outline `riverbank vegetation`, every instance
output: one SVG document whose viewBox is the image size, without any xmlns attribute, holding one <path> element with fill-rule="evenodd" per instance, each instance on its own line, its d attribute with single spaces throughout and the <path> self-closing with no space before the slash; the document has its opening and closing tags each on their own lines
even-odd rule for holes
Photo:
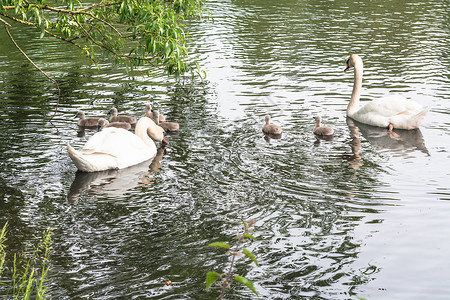
<svg viewBox="0 0 450 300">
<path fill-rule="evenodd" d="M 48 271 L 50 266 L 49 259 L 52 247 L 51 230 L 45 230 L 42 237 L 38 241 L 36 245 L 32 245 L 27 253 L 20 254 L 16 254 L 7 253 L 7 222 L 0 233 L 0 296 L 10 299 L 43 299 L 46 295 L 48 286 L 46 285 Z"/>
</svg>

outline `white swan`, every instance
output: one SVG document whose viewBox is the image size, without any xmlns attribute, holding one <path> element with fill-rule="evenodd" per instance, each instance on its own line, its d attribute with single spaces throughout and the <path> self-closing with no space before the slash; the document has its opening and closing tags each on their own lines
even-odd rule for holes
<svg viewBox="0 0 450 300">
<path fill-rule="evenodd" d="M 347 66 L 344 72 L 354 66 L 354 84 L 351 99 L 347 108 L 347 116 L 359 122 L 370 125 L 380 127 L 387 127 L 391 133 L 393 128 L 401 129 L 414 129 L 419 127 L 430 108 L 428 107 L 424 109 L 419 104 L 400 96 L 390 96 L 369 102 L 362 107 L 359 106 L 362 85 L 363 65 L 362 59 L 357 55 L 353 54 L 347 61 Z"/>
<path fill-rule="evenodd" d="M 162 128 L 158 126 L 150 119 L 146 117 L 142 117 L 138 122 L 135 129 L 135 134 L 121 128 L 113 128 L 115 127 L 106 128 L 92 136 L 86 143 L 81 151 L 78 151 L 68 144 L 68 153 L 70 157 L 79 170 L 87 172 L 93 172 L 111 169 L 122 169 L 152 158 L 156 155 L 157 151 L 155 143 L 152 139 L 159 141 L 165 141 Z"/>
</svg>

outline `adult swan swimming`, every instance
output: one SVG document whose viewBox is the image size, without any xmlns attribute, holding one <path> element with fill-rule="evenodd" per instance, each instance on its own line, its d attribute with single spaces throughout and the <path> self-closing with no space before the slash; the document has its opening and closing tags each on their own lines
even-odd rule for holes
<svg viewBox="0 0 450 300">
<path fill-rule="evenodd" d="M 162 127 L 157 126 L 150 118 L 143 117 L 136 123 L 135 134 L 121 128 L 106 128 L 92 136 L 86 143 L 81 151 L 78 151 L 68 144 L 68 153 L 70 157 L 79 170 L 86 172 L 93 172 L 111 169 L 120 169 L 128 167 L 153 158 L 157 152 L 156 146 L 153 140 L 161 141 L 165 141 Z"/>
<path fill-rule="evenodd" d="M 394 128 L 401 129 L 414 129 L 419 127 L 430 108 L 428 107 L 424 109 L 419 104 L 400 96 L 390 96 L 369 102 L 360 108 L 359 104 L 362 85 L 363 67 L 362 59 L 357 55 L 353 54 L 347 61 L 347 66 L 344 72 L 354 66 L 354 85 L 350 101 L 347 108 L 347 116 L 359 122 L 369 125 L 388 128 L 391 133 Z"/>
</svg>

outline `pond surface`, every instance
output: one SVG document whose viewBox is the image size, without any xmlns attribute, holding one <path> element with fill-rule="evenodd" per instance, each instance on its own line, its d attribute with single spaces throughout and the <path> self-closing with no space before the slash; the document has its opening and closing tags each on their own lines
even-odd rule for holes
<svg viewBox="0 0 450 300">
<path fill-rule="evenodd" d="M 12 31 L 21 47 L 62 86 L 62 102 L 52 124 L 48 122 L 56 104 L 55 87 L 23 59 L 0 30 L 0 226 L 9 221 L 8 250 L 21 251 L 47 228 L 54 229 L 48 294 L 54 299 L 88 298 L 93 299 L 217 299 L 219 288 L 205 293 L 205 278 L 207 271 L 226 272 L 230 260 L 222 251 L 204 247 L 215 240 L 233 243 L 241 228 L 240 220 L 255 219 L 255 241 L 247 246 L 257 257 L 259 266 L 239 258 L 234 272 L 253 281 L 261 299 L 427 299 L 447 299 L 450 292 L 450 124 L 450 2 L 446 1 L 295 1 L 207 1 L 213 20 L 191 25 L 193 57 L 197 57 L 207 74 L 206 81 L 176 80 L 163 75 L 150 78 L 134 74 L 130 78 L 123 69 L 105 65 L 100 71 L 87 66 L 76 50 L 28 30 Z M 73 116 L 81 108 L 89 116 L 104 116 L 113 105 L 122 113 L 141 117 L 148 102 L 182 127 L 177 135 L 168 136 L 169 145 L 153 160 L 124 170 L 85 174 L 78 172 L 66 153 L 67 142 L 79 149 L 95 131 L 79 132 Z M 353 73 L 343 73 L 348 54 L 361 54 L 365 64 L 362 101 L 398 93 L 432 108 L 419 131 L 398 131 L 399 138 L 391 138 L 384 129 L 365 126 L 346 119 L 345 112 L 353 84 Z M 336 129 L 333 141 L 315 140 L 313 115 L 322 115 L 323 123 Z M 274 123 L 283 126 L 283 138 L 266 140 L 261 131 L 265 114 L 271 114 Z M 226 299 L 254 299 L 252 292 L 236 283 Z"/>
</svg>

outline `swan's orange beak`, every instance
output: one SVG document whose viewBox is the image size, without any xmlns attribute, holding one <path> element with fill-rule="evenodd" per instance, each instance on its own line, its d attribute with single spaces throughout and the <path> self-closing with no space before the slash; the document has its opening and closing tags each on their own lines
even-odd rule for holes
<svg viewBox="0 0 450 300">
<path fill-rule="evenodd" d="M 344 70 L 344 72 L 348 71 L 350 68 L 349 64 L 347 62 L 347 66 Z"/>
<path fill-rule="evenodd" d="M 163 135 L 162 143 L 164 144 L 168 144 L 168 142 Z"/>
</svg>

